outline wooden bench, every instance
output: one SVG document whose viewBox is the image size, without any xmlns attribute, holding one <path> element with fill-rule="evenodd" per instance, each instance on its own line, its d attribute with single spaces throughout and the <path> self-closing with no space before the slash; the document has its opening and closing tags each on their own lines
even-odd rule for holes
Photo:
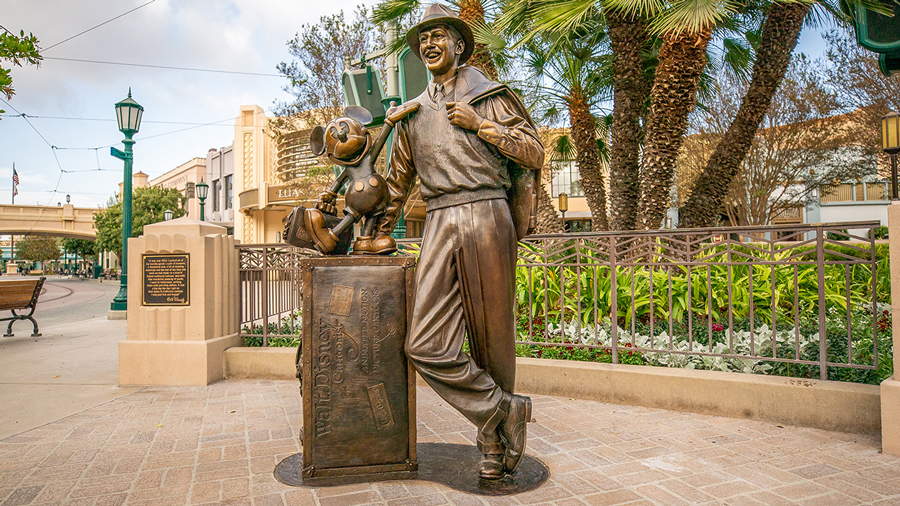
<svg viewBox="0 0 900 506">
<path fill-rule="evenodd" d="M 12 317 L 0 318 L 0 321 L 10 321 L 4 337 L 13 337 L 12 329 L 14 322 L 20 320 L 30 320 L 33 325 L 33 337 L 40 336 L 38 325 L 33 316 L 46 277 L 42 277 L 35 279 L 7 280 L 0 280 L 0 311 L 12 311 Z M 17 311 L 25 311 L 30 310 L 27 314 L 17 314 Z"/>
</svg>

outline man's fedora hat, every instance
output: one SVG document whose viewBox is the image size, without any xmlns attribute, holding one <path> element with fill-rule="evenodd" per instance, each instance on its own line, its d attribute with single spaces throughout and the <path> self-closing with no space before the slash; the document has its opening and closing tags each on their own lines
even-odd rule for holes
<svg viewBox="0 0 900 506">
<path fill-rule="evenodd" d="M 461 35 L 464 41 L 465 46 L 463 52 L 460 56 L 459 63 L 461 64 L 468 60 L 474 50 L 474 36 L 472 31 L 466 22 L 460 19 L 457 13 L 444 5 L 435 3 L 430 5 L 426 10 L 420 23 L 414 26 L 408 31 L 406 36 L 408 44 L 414 54 L 421 60 L 419 37 L 419 31 L 426 30 L 432 28 L 437 25 L 443 24 L 454 27 Z"/>
</svg>

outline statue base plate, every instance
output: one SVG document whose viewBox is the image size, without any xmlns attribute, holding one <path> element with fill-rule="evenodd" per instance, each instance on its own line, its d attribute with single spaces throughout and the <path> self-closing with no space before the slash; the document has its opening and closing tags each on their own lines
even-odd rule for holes
<svg viewBox="0 0 900 506">
<path fill-rule="evenodd" d="M 416 479 L 441 484 L 462 492 L 486 496 L 499 496 L 516 494 L 536 489 L 549 479 L 549 469 L 542 461 L 526 453 L 516 472 L 501 479 L 488 481 L 479 479 L 477 474 L 478 466 L 482 456 L 476 446 L 439 443 L 422 443 L 417 445 L 419 471 L 391 473 L 349 475 L 306 479 L 302 478 L 302 453 L 295 454 L 281 461 L 275 468 L 274 475 L 279 482 L 296 487 L 328 486 L 401 479 Z"/>
</svg>

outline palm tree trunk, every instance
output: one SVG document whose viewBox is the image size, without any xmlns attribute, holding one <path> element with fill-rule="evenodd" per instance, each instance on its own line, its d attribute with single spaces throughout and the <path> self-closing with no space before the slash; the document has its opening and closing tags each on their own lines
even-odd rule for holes
<svg viewBox="0 0 900 506">
<path fill-rule="evenodd" d="M 615 73 L 613 79 L 614 90 L 613 119 L 611 127 L 610 168 L 610 228 L 614 230 L 631 230 L 635 228 L 640 190 L 640 169 L 641 113 L 650 90 L 650 84 L 643 74 L 642 53 L 644 45 L 648 38 L 646 21 L 638 17 L 610 10 L 606 15 L 609 35 L 613 53 L 613 62 Z"/>
<path fill-rule="evenodd" d="M 791 54 L 797 43 L 803 22 L 811 7 L 807 2 L 776 2 L 771 4 L 763 27 L 760 46 L 756 56 L 752 78 L 739 110 L 731 124 L 693 186 L 690 196 L 680 211 L 679 227 L 684 228 L 711 226 L 731 185 L 750 149 L 755 135 L 788 68 Z"/>
<path fill-rule="evenodd" d="M 542 183 L 538 189 L 538 203 L 536 233 L 541 234 L 547 234 L 564 233 L 564 228 L 562 222 L 556 211 L 549 193 L 547 191 L 545 186 Z M 549 173 L 549 170 L 545 168 L 542 172 Z"/>
<path fill-rule="evenodd" d="M 497 81 L 499 77 L 493 57 L 486 45 L 477 43 L 476 42 L 473 54 L 466 63 L 480 69 L 492 80 Z M 484 7 L 481 0 L 462 0 L 458 3 L 460 7 L 459 12 L 460 19 L 472 25 L 473 22 L 477 24 L 483 24 L 485 11 Z"/>
<path fill-rule="evenodd" d="M 573 143 L 576 150 L 576 161 L 581 177 L 581 183 L 592 216 L 591 231 L 602 231 L 608 229 L 606 197 L 606 192 L 596 138 L 596 120 L 590 110 L 586 97 L 577 90 L 572 92 L 567 100 L 570 118 Z"/>
<path fill-rule="evenodd" d="M 713 29 L 709 27 L 701 32 L 666 36 L 659 51 L 659 61 L 650 95 L 651 107 L 649 119 L 645 130 L 646 136 L 642 164 L 642 180 L 639 226 L 644 229 L 660 228 L 670 204 L 670 192 L 674 178 L 676 158 L 681 147 L 689 113 L 694 108 L 700 76 L 707 63 L 706 49 Z"/>
</svg>

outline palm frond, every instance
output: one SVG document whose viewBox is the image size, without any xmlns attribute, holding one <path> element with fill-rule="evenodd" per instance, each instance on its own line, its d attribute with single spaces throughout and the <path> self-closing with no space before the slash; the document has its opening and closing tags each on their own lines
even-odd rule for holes
<svg viewBox="0 0 900 506">
<path fill-rule="evenodd" d="M 504 51 L 507 47 L 507 40 L 499 34 L 491 25 L 483 21 L 477 20 L 475 21 L 470 21 L 469 24 L 472 29 L 476 43 L 481 44 L 485 44 L 491 52 L 499 52 Z"/>
<path fill-rule="evenodd" d="M 604 6 L 609 9 L 626 13 L 631 15 L 648 18 L 655 16 L 661 12 L 666 8 L 666 0 L 604 0 Z"/>
<path fill-rule="evenodd" d="M 531 0 L 508 0 L 499 9 L 499 14 L 494 19 L 494 27 L 500 33 L 521 38 L 528 34 L 528 27 L 534 16 L 532 12 L 534 2 Z"/>
<path fill-rule="evenodd" d="M 534 18 L 533 31 L 555 33 L 559 34 L 572 33 L 596 11 L 596 0 L 544 0 L 534 6 L 532 11 Z"/>
<path fill-rule="evenodd" d="M 610 158 L 610 151 L 609 144 L 605 141 L 603 137 L 598 137 L 596 140 L 598 151 L 599 161 L 602 166 L 608 166 Z"/>
<path fill-rule="evenodd" d="M 723 64 L 723 70 L 728 74 L 730 78 L 738 82 L 745 83 L 749 81 L 753 60 L 753 52 L 748 43 L 744 40 L 733 38 L 727 38 L 723 40 L 724 53 L 722 57 Z"/>
<path fill-rule="evenodd" d="M 710 29 L 728 19 L 728 17 L 739 10 L 740 4 L 735 0 L 675 0 L 651 22 L 651 28 L 658 33 L 673 36 L 677 36 L 685 32 L 690 33 L 699 33 Z"/>
<path fill-rule="evenodd" d="M 575 147 L 571 137 L 567 134 L 561 134 L 553 140 L 550 155 L 550 163 L 556 163 L 574 160 L 575 158 Z"/>
<path fill-rule="evenodd" d="M 398 21 L 405 16 L 416 11 L 420 6 L 420 0 L 384 0 L 374 8 L 370 19 L 374 23 L 378 24 L 396 20 Z"/>
</svg>

